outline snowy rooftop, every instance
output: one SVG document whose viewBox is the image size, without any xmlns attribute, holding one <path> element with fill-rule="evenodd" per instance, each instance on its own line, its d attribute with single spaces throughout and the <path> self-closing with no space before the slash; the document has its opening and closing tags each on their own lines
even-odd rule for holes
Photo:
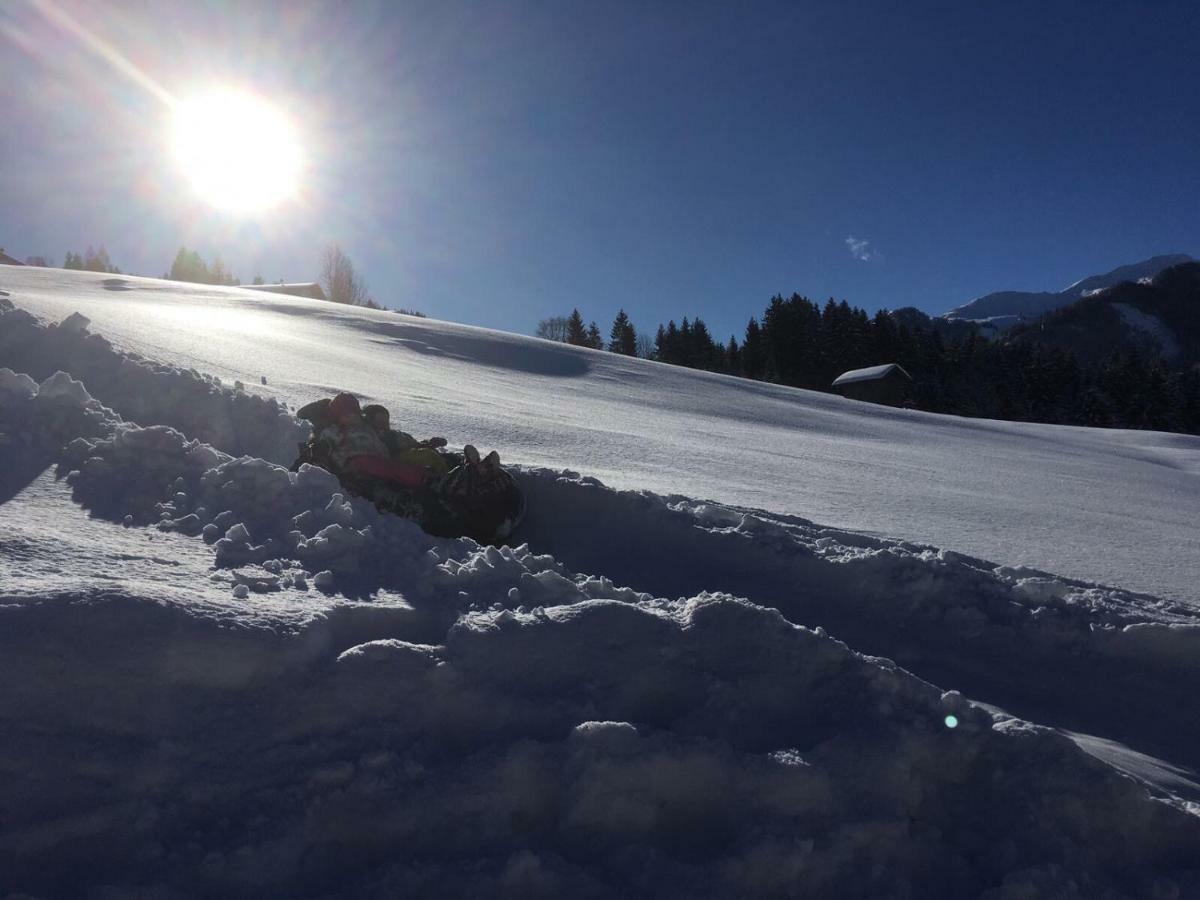
<svg viewBox="0 0 1200 900">
<path fill-rule="evenodd" d="M 833 386 L 857 382 L 872 381 L 883 379 L 895 370 L 899 370 L 907 379 L 911 380 L 911 376 L 898 364 L 886 364 L 877 366 L 851 370 L 844 373 L 834 380 Z"/>
<path fill-rule="evenodd" d="M 320 285 L 315 282 L 305 282 L 303 283 L 282 283 L 255 285 L 245 285 L 241 287 L 251 290 L 316 299 L 326 299 L 324 292 Z"/>
<path fill-rule="evenodd" d="M 38 896 L 989 897 L 1200 897 L 1200 617 L 1195 586 L 1200 441 L 1192 437 L 968 420 L 883 408 L 472 328 L 243 291 L 56 270 L 14 269 L 0 275 L 0 715 L 1 727 L 0 864 L 5 892 Z M 342 388 L 388 404 L 401 428 L 499 448 L 528 497 L 530 513 L 513 547 L 436 538 L 347 494 L 320 468 L 284 469 L 307 431 L 288 408 Z"/>
</svg>

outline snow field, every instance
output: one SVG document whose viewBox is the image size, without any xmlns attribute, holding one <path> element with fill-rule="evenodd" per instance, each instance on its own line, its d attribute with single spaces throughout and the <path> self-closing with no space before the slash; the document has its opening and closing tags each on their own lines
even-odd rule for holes
<svg viewBox="0 0 1200 900">
<path fill-rule="evenodd" d="M 1200 897 L 1200 808 L 1086 755 L 1069 737 L 968 700 L 1128 742 L 1182 765 L 1195 765 L 1198 622 L 1190 606 L 754 510 L 611 488 L 581 474 L 532 468 L 517 472 L 532 508 L 517 548 L 437 539 L 344 493 L 323 469 L 282 469 L 303 428 L 281 408 L 191 373 L 132 359 L 97 341 L 79 321 L 48 329 L 12 309 L 0 311 L 0 361 L 37 346 L 72 369 L 41 380 L 0 368 L 0 424 L 9 498 L 53 464 L 80 506 L 115 531 L 149 529 L 211 547 L 211 571 L 186 570 L 180 577 L 219 578 L 230 594 L 223 609 L 180 601 L 128 578 L 88 590 L 0 593 L 0 775 L 0 890 L 56 896 L 263 896 L 392 896 L 985 897 Z M 301 615 L 277 615 L 265 604 L 276 594 L 292 598 Z"/>
<path fill-rule="evenodd" d="M 1200 626 L 1190 607 L 1159 602 L 1155 616 L 1147 617 L 1145 598 L 1028 571 L 1007 569 L 951 553 L 851 534 L 679 498 L 610 491 L 592 479 L 533 469 L 520 475 L 535 511 L 524 535 L 578 571 L 593 572 L 657 596 L 682 597 L 713 589 L 730 591 L 782 610 L 795 622 L 823 626 L 865 651 L 896 659 L 912 670 L 1045 721 L 1087 731 L 1111 730 L 1106 709 L 1088 710 L 1098 681 L 1106 684 L 1104 706 L 1156 674 L 1170 683 L 1189 685 L 1200 667 Z M 505 605 L 546 603 L 547 587 L 563 571 L 513 571 L 535 556 L 526 549 L 491 548 L 473 557 L 420 550 L 424 536 L 409 522 L 378 514 L 368 502 L 343 496 L 334 477 L 308 466 L 297 475 L 253 457 L 232 460 L 161 425 L 145 429 L 119 424 L 112 438 L 73 441 L 61 464 L 83 505 L 99 513 L 115 498 L 120 506 L 108 516 L 196 535 L 215 545 L 218 567 L 267 566 L 256 574 L 235 572 L 234 582 L 243 596 L 313 580 L 318 588 L 344 587 L 364 594 L 388 585 L 417 600 L 429 596 L 435 579 L 463 567 L 501 585 Z M 1190 765 L 1200 764 L 1190 749 L 1200 737 L 1192 722 L 1160 712 L 1189 698 L 1167 691 L 1160 701 L 1129 717 L 1111 737 L 1152 739 L 1148 748 Z M 780 594 L 779 585 L 805 585 L 804 592 Z M 601 522 L 609 523 L 603 542 L 594 539 Z M 1068 677 L 1044 678 L 1049 665 Z M 684 565 L 662 567 L 663 553 Z M 1170 678 L 1179 671 L 1191 673 L 1187 683 Z M 1128 698 L 1136 710 L 1139 687 Z M 1077 689 L 1087 671 L 1088 689 Z"/>
<path fill-rule="evenodd" d="M 388 406 L 404 430 L 500 449 L 506 462 L 582 471 L 616 488 L 712 499 L 730 505 L 804 516 L 836 527 L 909 540 L 1197 605 L 1195 562 L 1200 512 L 1200 438 L 1150 432 L 1068 428 L 933 415 L 879 407 L 828 395 L 720 376 L 478 328 L 236 289 L 29 267 L 7 267 L 0 276 L 14 303 L 52 322 L 82 310 L 113 346 L 168 373 L 195 370 L 283 402 L 295 407 L 342 389 Z M 43 380 L 59 369 L 72 372 L 127 420 L 170 425 L 236 456 L 244 453 L 287 464 L 293 448 L 237 447 L 182 420 L 187 405 L 172 404 L 152 416 L 131 413 L 74 363 L 75 342 L 46 340 L 37 359 L 0 357 L 0 363 Z M 204 416 L 218 422 L 227 413 L 217 408 Z M 260 426 L 266 418 L 238 424 L 242 430 Z"/>
<path fill-rule="evenodd" d="M 294 635 L 219 625 L 168 607 L 118 595 L 4 607 L 2 676 L 23 686 L 4 701 L 5 720 L 21 722 L 0 758 L 13 773 L 0 858 L 18 880 L 59 895 L 79 877 L 129 893 L 338 896 L 438 895 L 727 896 L 985 896 L 990 898 L 1036 896 L 1166 896 L 1196 889 L 1193 850 L 1200 837 L 1200 821 L 1177 804 L 1150 800 L 1140 785 L 1088 757 L 1053 731 L 997 716 L 767 610 L 721 595 L 676 602 L 590 601 L 529 611 L 481 611 L 463 616 L 437 645 L 382 638 L 329 654 L 318 622 Z M 115 657 L 104 649 L 131 634 L 142 637 Z M 80 734 L 88 734 L 86 765 L 77 762 Z M 13 639 L 37 627 L 39 647 Z M 54 698 L 34 686 L 45 679 L 57 685 Z"/>
</svg>

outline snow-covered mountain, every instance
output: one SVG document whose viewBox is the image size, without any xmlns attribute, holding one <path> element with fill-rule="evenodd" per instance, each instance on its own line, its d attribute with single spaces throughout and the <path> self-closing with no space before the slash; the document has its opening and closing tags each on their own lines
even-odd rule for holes
<svg viewBox="0 0 1200 900">
<path fill-rule="evenodd" d="M 1107 273 L 1086 277 L 1057 292 L 1000 291 L 984 295 L 945 313 L 944 318 L 952 320 L 972 320 L 985 321 L 998 329 L 1006 329 L 1021 321 L 1035 318 L 1047 312 L 1070 304 L 1094 291 L 1129 281 L 1136 282 L 1142 279 L 1152 278 L 1164 269 L 1193 260 L 1186 254 L 1159 255 L 1140 262 L 1121 266 Z"/>
<path fill-rule="evenodd" d="M 1200 712 L 1200 597 L 1196 592 L 1200 438 L 969 420 L 896 410 L 436 321 L 228 289 L 43 269 L 0 270 L 0 526 L 0 889 L 39 896 L 920 896 L 925 897 L 1200 896 Z M 344 493 L 323 469 L 283 470 L 304 430 L 288 408 L 342 388 L 388 405 L 401 428 L 500 449 L 531 501 L 517 547 L 437 539 Z"/>
<path fill-rule="evenodd" d="M 1101 363 L 1115 351 L 1130 352 L 1136 348 L 1145 357 L 1160 356 L 1173 368 L 1184 369 L 1200 362 L 1200 263 L 1185 263 L 1163 270 L 1153 277 L 1095 289 L 1079 300 L 1033 323 L 1017 327 L 1010 334 L 1010 339 L 1069 349 L 1078 360 L 1091 364 Z"/>
</svg>

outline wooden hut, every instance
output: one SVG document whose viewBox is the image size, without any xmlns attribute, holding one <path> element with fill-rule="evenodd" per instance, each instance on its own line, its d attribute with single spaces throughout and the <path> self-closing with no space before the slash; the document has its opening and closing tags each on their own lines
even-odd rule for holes
<svg viewBox="0 0 1200 900">
<path fill-rule="evenodd" d="M 909 396 L 912 378 L 899 364 L 885 364 L 872 367 L 848 371 L 839 376 L 832 384 L 835 391 L 844 397 L 891 406 L 901 406 Z"/>
<path fill-rule="evenodd" d="M 0 248 L 0 265 L 14 265 L 19 266 L 24 264 L 16 259 L 6 254 L 2 248 Z"/>
</svg>

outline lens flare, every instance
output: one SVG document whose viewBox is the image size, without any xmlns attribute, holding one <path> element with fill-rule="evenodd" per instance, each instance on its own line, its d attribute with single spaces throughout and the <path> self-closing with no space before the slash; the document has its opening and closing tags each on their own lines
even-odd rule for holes
<svg viewBox="0 0 1200 900">
<path fill-rule="evenodd" d="M 946 727 L 952 729 L 956 728 L 959 723 L 957 717 L 953 715 L 947 715 L 944 720 Z"/>
<path fill-rule="evenodd" d="M 299 187 L 303 158 L 294 128 L 284 115 L 265 101 L 249 92 L 231 89 L 219 89 L 183 100 L 175 105 L 172 142 L 175 157 L 201 199 L 228 212 L 247 213 L 266 210 L 296 195 Z"/>
</svg>

